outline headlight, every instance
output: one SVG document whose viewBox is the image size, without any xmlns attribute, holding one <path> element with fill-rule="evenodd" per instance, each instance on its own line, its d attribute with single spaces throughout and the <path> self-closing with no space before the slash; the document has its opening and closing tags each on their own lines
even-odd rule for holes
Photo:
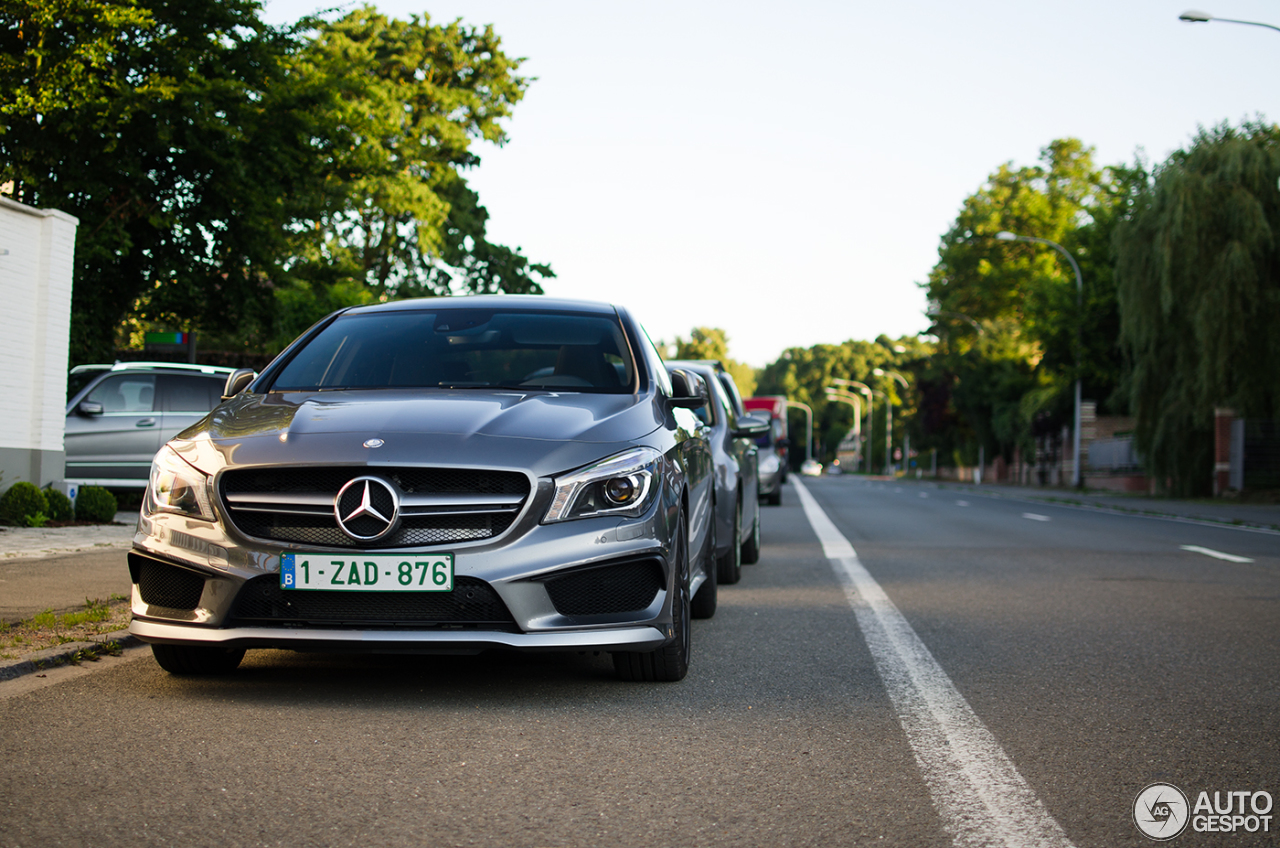
<svg viewBox="0 0 1280 848">
<path fill-rule="evenodd" d="M 211 505 L 208 477 L 183 460 L 176 452 L 166 445 L 156 455 L 152 463 L 148 487 L 148 498 L 152 511 L 182 514 L 209 521 L 215 520 Z"/>
<path fill-rule="evenodd" d="M 778 471 L 780 467 L 780 461 L 776 454 L 771 453 L 760 460 L 759 467 L 760 473 L 767 474 L 772 474 Z"/>
<path fill-rule="evenodd" d="M 548 523 L 587 517 L 610 515 L 637 517 L 643 514 L 652 503 L 659 488 L 662 455 L 654 449 L 641 447 L 628 450 L 590 466 L 557 478 L 554 499 L 543 521 Z"/>
</svg>

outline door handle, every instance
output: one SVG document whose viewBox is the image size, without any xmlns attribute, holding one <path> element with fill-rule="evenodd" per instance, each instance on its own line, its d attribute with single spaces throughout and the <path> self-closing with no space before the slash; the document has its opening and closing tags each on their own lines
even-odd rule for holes
<svg viewBox="0 0 1280 848">
<path fill-rule="evenodd" d="M 150 427 L 155 426 L 157 422 L 155 418 L 144 418 L 136 422 L 136 427 Z"/>
</svg>

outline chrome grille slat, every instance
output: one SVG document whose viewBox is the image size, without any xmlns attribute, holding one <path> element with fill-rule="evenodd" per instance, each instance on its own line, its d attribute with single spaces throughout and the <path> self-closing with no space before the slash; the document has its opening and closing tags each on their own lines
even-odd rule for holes
<svg viewBox="0 0 1280 848">
<path fill-rule="evenodd" d="M 393 483 L 401 494 L 400 528 L 390 536 L 377 541 L 375 547 L 400 547 L 440 545 L 491 538 L 505 532 L 522 509 L 531 489 L 526 474 L 484 469 L 395 468 L 347 467 L 292 467 L 227 470 L 220 480 L 219 492 L 233 524 L 246 535 L 267 540 L 335 548 L 363 547 L 339 528 L 334 515 L 334 498 L 349 479 L 374 474 Z"/>
</svg>

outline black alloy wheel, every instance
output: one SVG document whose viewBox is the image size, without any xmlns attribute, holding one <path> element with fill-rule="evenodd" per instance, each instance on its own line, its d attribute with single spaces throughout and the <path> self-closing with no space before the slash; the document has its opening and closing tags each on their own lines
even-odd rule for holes
<svg viewBox="0 0 1280 848">
<path fill-rule="evenodd" d="M 736 499 L 736 504 L 730 544 L 728 550 L 723 556 L 719 557 L 717 562 L 718 580 L 720 584 L 730 585 L 738 583 L 741 578 L 741 567 L 744 559 L 743 547 L 740 543 L 742 518 L 742 501 L 740 495 Z"/>
<path fill-rule="evenodd" d="M 714 616 L 718 602 L 718 564 L 716 555 L 717 527 L 713 503 L 709 530 L 702 554 L 699 558 L 700 563 L 707 576 L 692 599 L 690 608 L 693 619 L 708 619 Z"/>
<path fill-rule="evenodd" d="M 761 550 L 761 535 L 759 510 L 757 506 L 756 514 L 754 519 L 750 536 L 747 542 L 743 543 L 741 550 L 741 563 L 746 564 L 754 564 L 759 561 Z"/>
<path fill-rule="evenodd" d="M 667 645 L 650 652 L 614 652 L 612 656 L 616 674 L 621 680 L 671 682 L 679 681 L 687 675 L 691 651 L 691 601 L 689 592 L 687 518 L 682 510 L 674 544 L 673 556 L 675 568 L 674 583 L 675 597 L 672 601 L 672 639 Z"/>
</svg>

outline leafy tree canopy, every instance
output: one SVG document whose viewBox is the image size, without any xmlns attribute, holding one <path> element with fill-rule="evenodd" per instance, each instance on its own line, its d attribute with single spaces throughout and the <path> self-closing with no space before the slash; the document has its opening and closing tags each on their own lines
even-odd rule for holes
<svg viewBox="0 0 1280 848">
<path fill-rule="evenodd" d="M 757 381 L 755 369 L 748 365 L 732 359 L 729 355 L 729 340 L 726 332 L 719 328 L 697 327 L 692 330 L 688 339 L 677 337 L 674 343 L 675 359 L 719 360 L 733 378 L 742 397 L 750 397 L 755 393 Z"/>
<path fill-rule="evenodd" d="M 1177 152 L 1155 170 L 1152 181 L 1137 195 L 1131 213 L 1116 231 L 1118 297 L 1121 311 L 1121 342 L 1133 367 L 1127 386 L 1137 420 L 1136 441 L 1156 481 L 1179 495 L 1204 494 L 1211 480 L 1212 421 L 1215 407 L 1231 407 L 1245 417 L 1280 418 L 1280 337 L 1275 330 L 1280 317 L 1280 133 L 1276 125 L 1252 122 L 1234 128 L 1226 125 L 1199 132 L 1188 149 Z"/>
<path fill-rule="evenodd" d="M 332 23 L 309 18 L 292 27 L 272 28 L 260 22 L 258 0 L 43 0 L 0 4 L 0 185 L 12 181 L 15 200 L 63 210 L 79 218 L 73 310 L 73 362 L 110 357 L 120 321 L 193 329 L 250 347 L 278 345 L 333 305 L 397 296 L 458 291 L 540 291 L 537 279 L 552 270 L 486 238 L 487 213 L 461 174 L 477 163 L 473 141 L 504 142 L 502 123 L 527 86 L 491 28 L 431 24 L 425 17 L 393 21 L 366 6 Z"/>
</svg>

